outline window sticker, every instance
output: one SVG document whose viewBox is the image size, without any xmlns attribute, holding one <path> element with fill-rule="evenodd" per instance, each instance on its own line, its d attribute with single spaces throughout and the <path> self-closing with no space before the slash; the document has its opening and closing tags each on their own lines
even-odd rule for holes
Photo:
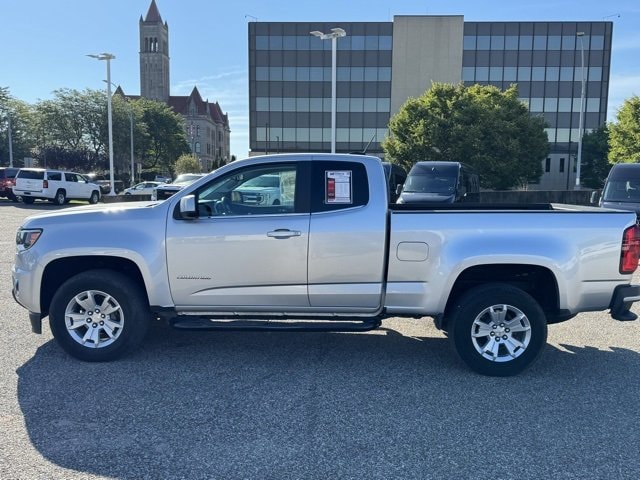
<svg viewBox="0 0 640 480">
<path fill-rule="evenodd" d="M 352 171 L 325 171 L 325 204 L 352 204 Z"/>
</svg>

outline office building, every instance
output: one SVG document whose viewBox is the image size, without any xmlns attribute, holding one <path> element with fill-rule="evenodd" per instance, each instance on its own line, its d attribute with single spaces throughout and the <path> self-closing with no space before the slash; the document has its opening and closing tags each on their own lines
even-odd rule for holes
<svg viewBox="0 0 640 480">
<path fill-rule="evenodd" d="M 428 90 L 433 82 L 491 84 L 503 89 L 514 83 L 518 84 L 519 94 L 533 115 L 542 115 L 547 123 L 551 154 L 543 162 L 543 174 L 538 184 L 529 187 L 540 189 L 563 189 L 574 184 L 579 125 L 583 51 L 586 87 L 584 130 L 591 131 L 606 122 L 612 28 L 612 22 L 465 22 L 463 16 L 395 16 L 393 22 L 329 22 L 323 23 L 249 22 L 250 154 L 285 152 L 331 151 L 331 42 L 311 35 L 312 31 L 330 32 L 332 28 L 343 28 L 347 35 L 337 40 L 337 81 L 336 152 L 367 151 L 382 156 L 380 144 L 387 133 L 388 122 L 409 97 L 416 97 Z"/>
</svg>

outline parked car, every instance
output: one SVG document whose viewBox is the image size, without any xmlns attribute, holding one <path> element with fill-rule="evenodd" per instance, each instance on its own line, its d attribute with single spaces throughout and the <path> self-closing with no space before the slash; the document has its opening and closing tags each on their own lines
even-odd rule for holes
<svg viewBox="0 0 640 480">
<path fill-rule="evenodd" d="M 399 197 L 397 203 L 403 204 L 410 203 L 451 203 L 463 201 L 468 194 L 474 194 L 479 192 L 479 176 L 468 166 L 459 162 L 424 161 L 416 163 L 411 169 L 403 186 L 398 188 Z"/>
<path fill-rule="evenodd" d="M 153 181 L 148 181 L 146 182 L 142 182 L 137 184 L 132 187 L 125 189 L 123 193 L 126 195 L 147 195 L 152 196 L 154 189 L 163 184 L 162 183 Z"/>
<path fill-rule="evenodd" d="M 281 194 L 282 190 L 281 183 L 281 176 L 276 174 L 266 174 L 249 179 L 234 189 L 236 203 L 241 203 L 247 205 L 280 205 L 282 202 Z"/>
<path fill-rule="evenodd" d="M 105 195 L 110 193 L 111 189 L 109 176 L 91 173 L 84 175 L 91 183 L 97 184 L 100 188 L 101 194 Z M 124 184 L 121 180 L 114 179 L 114 192 L 117 194 L 121 193 L 125 189 Z"/>
<path fill-rule="evenodd" d="M 607 178 L 599 200 L 600 207 L 633 211 L 640 216 L 640 163 L 622 163 L 614 165 L 611 169 Z"/>
<path fill-rule="evenodd" d="M 161 184 L 155 189 L 151 195 L 151 200 L 165 200 L 183 188 L 204 176 L 204 174 L 187 173 L 179 175 L 176 180 L 169 184 Z"/>
<path fill-rule="evenodd" d="M 171 183 L 171 178 L 167 176 L 161 175 L 156 175 L 156 178 L 155 176 L 154 181 L 161 183 Z"/>
<path fill-rule="evenodd" d="M 385 175 L 379 158 L 359 155 L 298 154 L 261 156 L 232 162 L 189 185 L 165 201 L 70 210 L 28 217 L 18 230 L 12 275 L 13 297 L 27 309 L 33 332 L 40 333 L 46 315 L 55 340 L 69 354 L 86 361 L 112 361 L 141 344 L 150 323 L 159 317 L 182 329 L 332 330 L 360 331 L 378 328 L 385 317 L 434 318 L 437 327 L 445 330 L 460 358 L 471 368 L 485 375 L 515 375 L 533 362 L 545 348 L 548 324 L 567 320 L 584 311 L 610 310 L 611 317 L 622 322 L 637 319 L 631 306 L 640 299 L 640 285 L 631 285 L 640 255 L 640 230 L 633 212 L 570 205 L 524 205 L 520 208 L 469 204 L 463 209 L 454 204 L 408 205 L 389 204 Z M 279 206 L 234 202 L 234 190 L 249 179 L 278 174 L 289 202 Z M 566 328 L 580 331 L 580 319 Z M 614 328 L 607 323 L 595 328 Z"/>
<path fill-rule="evenodd" d="M 63 204 L 72 199 L 86 200 L 93 205 L 100 200 L 100 189 L 98 185 L 90 182 L 81 174 L 73 172 L 35 168 L 23 168 L 18 171 L 13 188 L 14 195 L 23 199 L 24 203 L 31 204 L 37 199 L 47 200 L 59 205 Z"/>
<path fill-rule="evenodd" d="M 0 197 L 7 198 L 17 203 L 18 199 L 13 193 L 12 188 L 15 184 L 15 177 L 19 169 L 11 167 L 2 167 L 0 170 Z"/>
</svg>

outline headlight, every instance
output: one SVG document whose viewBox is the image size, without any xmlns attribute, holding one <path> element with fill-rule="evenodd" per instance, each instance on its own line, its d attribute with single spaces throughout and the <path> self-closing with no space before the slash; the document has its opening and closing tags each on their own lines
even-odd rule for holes
<svg viewBox="0 0 640 480">
<path fill-rule="evenodd" d="M 42 229 L 18 229 L 16 236 L 16 245 L 24 250 L 28 249 L 34 245 L 40 237 L 42 233 Z"/>
</svg>

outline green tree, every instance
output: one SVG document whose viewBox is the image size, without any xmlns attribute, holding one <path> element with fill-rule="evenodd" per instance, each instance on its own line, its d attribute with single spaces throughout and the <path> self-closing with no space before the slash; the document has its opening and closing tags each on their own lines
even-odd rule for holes
<svg viewBox="0 0 640 480">
<path fill-rule="evenodd" d="M 391 134 L 382 144 L 386 157 L 408 169 L 418 161 L 462 161 L 477 169 L 483 188 L 506 189 L 516 186 L 522 186 L 539 178 L 542 173 L 542 161 L 550 151 L 543 118 L 530 115 L 524 104 L 518 100 L 517 89 L 514 85 L 502 93 L 497 87 L 477 85 L 469 86 L 436 83 L 420 97 L 409 99 L 391 120 L 389 126 Z"/>
<path fill-rule="evenodd" d="M 147 99 L 141 98 L 134 103 L 138 103 L 142 111 L 142 120 L 146 125 L 147 133 L 142 152 L 144 163 L 144 167 L 150 169 L 169 170 L 173 168 L 176 159 L 182 154 L 190 151 L 182 117 L 174 112 L 170 107 L 163 103 Z"/>
<path fill-rule="evenodd" d="M 581 174 L 581 181 L 584 186 L 596 189 L 602 188 L 612 165 L 608 162 L 609 148 L 609 131 L 606 124 L 598 129 L 584 135 L 582 145 Z"/>
<path fill-rule="evenodd" d="M 640 162 L 640 97 L 635 95 L 625 101 L 618 111 L 616 117 L 616 122 L 610 125 L 609 146 L 609 160 L 613 163 L 621 163 Z"/>
<path fill-rule="evenodd" d="M 174 173 L 177 175 L 185 173 L 200 173 L 201 167 L 198 159 L 191 154 L 182 154 L 177 160 L 174 167 Z"/>
<path fill-rule="evenodd" d="M 0 165 L 8 165 L 10 161 L 9 148 L 9 128 L 11 133 L 11 143 L 14 165 L 21 166 L 24 157 L 31 157 L 35 146 L 34 127 L 33 128 L 35 117 L 32 107 L 28 104 L 11 96 L 7 87 L 0 87 Z"/>
</svg>

